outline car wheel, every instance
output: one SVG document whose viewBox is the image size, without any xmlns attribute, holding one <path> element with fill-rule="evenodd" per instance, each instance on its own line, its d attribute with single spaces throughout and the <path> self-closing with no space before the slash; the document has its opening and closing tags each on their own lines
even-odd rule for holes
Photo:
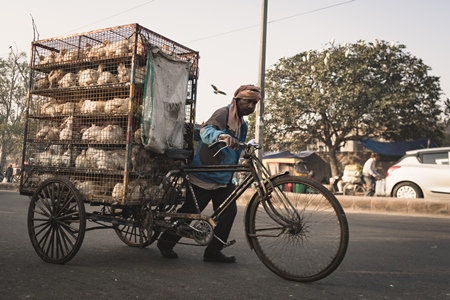
<svg viewBox="0 0 450 300">
<path fill-rule="evenodd" d="M 421 190 L 416 184 L 412 183 L 402 183 L 398 185 L 397 185 L 395 189 L 394 190 L 393 196 L 399 198 L 423 198 L 423 195 Z"/>
</svg>

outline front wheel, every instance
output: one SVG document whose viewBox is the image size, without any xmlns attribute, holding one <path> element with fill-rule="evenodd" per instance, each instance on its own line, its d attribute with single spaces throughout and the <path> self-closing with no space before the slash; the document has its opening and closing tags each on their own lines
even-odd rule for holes
<svg viewBox="0 0 450 300">
<path fill-rule="evenodd" d="M 246 229 L 249 242 L 262 262 L 273 272 L 285 279 L 302 282 L 310 282 L 319 280 L 331 274 L 340 264 L 343 260 L 348 246 L 349 236 L 348 224 L 345 213 L 334 195 L 319 183 L 305 178 L 290 176 L 283 176 L 271 180 L 267 185 L 269 192 L 266 199 L 261 199 L 256 193 L 247 207 L 246 218 Z"/>
</svg>

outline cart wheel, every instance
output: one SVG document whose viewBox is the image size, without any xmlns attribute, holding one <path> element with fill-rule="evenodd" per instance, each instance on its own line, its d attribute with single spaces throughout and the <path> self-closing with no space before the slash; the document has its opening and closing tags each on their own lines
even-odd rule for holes
<svg viewBox="0 0 450 300">
<path fill-rule="evenodd" d="M 71 260 L 76 254 L 80 248 L 84 238 L 86 227 L 86 219 L 84 203 L 81 194 L 69 180 L 65 178 L 51 178 L 44 181 L 36 190 L 31 199 L 28 212 L 28 230 L 32 245 L 39 256 L 45 261 L 50 263 L 63 264 Z"/>
<path fill-rule="evenodd" d="M 140 207 L 125 207 L 123 208 L 113 208 L 113 214 L 117 215 L 121 215 L 123 221 L 129 221 L 125 224 L 113 224 L 113 228 L 120 239 L 122 241 L 127 245 L 133 247 L 147 247 L 155 241 L 151 238 L 152 232 L 147 229 L 146 227 L 141 224 L 135 222 L 143 219 L 140 216 L 142 211 Z"/>
</svg>

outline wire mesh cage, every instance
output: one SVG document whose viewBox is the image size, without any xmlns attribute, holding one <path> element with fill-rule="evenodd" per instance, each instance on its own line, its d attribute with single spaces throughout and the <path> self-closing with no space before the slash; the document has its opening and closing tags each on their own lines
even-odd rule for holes
<svg viewBox="0 0 450 300">
<path fill-rule="evenodd" d="M 184 148 L 188 148 L 192 145 L 198 73 L 198 53 L 165 37 L 136 24 L 115 27 L 32 42 L 30 91 L 27 106 L 27 117 L 24 136 L 23 173 L 20 188 L 22 194 L 31 195 L 44 180 L 57 176 L 69 177 L 87 201 L 95 201 L 128 204 L 138 203 L 152 195 L 163 176 L 175 164 L 163 155 L 152 153 L 143 147 L 141 137 L 141 120 L 144 90 L 147 79 L 147 56 L 156 48 L 164 54 L 189 63 L 189 77 L 185 111 Z"/>
</svg>

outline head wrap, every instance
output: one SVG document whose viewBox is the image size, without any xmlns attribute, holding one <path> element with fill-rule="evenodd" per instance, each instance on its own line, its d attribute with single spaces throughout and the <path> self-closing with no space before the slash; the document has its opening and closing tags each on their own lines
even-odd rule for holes
<svg viewBox="0 0 450 300">
<path fill-rule="evenodd" d="M 236 99 L 240 99 L 244 98 L 251 99 L 256 99 L 259 101 L 261 98 L 260 87 L 253 85 L 242 85 L 235 91 L 234 96 L 230 105 L 228 120 L 227 124 L 230 131 L 238 138 L 240 133 L 240 128 L 243 122 L 243 118 L 239 117 L 237 108 Z"/>
</svg>

